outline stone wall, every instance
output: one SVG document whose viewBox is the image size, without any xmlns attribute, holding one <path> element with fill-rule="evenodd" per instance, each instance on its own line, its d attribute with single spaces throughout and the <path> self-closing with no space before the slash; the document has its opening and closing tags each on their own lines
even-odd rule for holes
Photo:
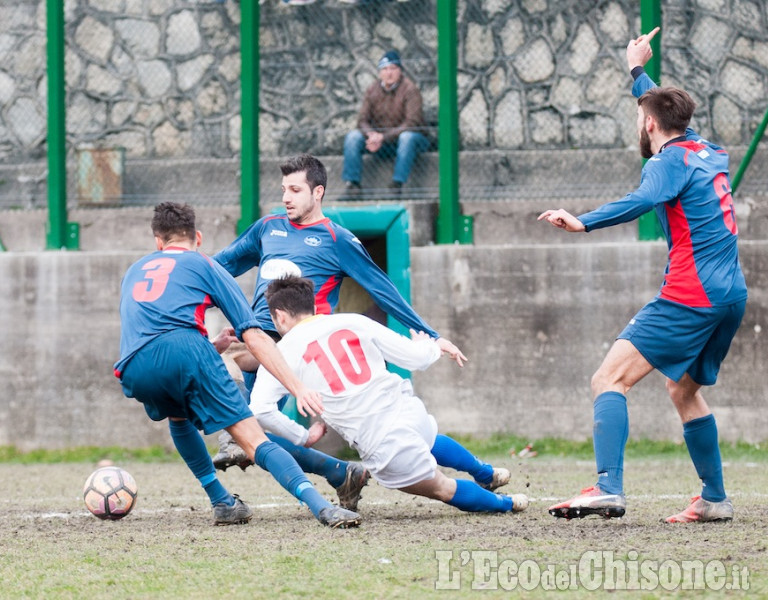
<svg viewBox="0 0 768 600">
<path fill-rule="evenodd" d="M 180 157 L 231 158 L 240 150 L 240 8 L 238 2 L 205 0 L 69 0 L 65 1 L 68 140 L 73 147 L 88 143 L 126 147 L 128 157 Z M 513 149 L 625 147 L 635 143 L 633 110 L 623 53 L 628 39 L 640 32 L 638 1 L 618 0 L 597 3 L 590 0 L 464 0 L 459 3 L 459 83 L 461 145 L 465 149 Z M 325 0 L 301 8 L 270 0 L 261 5 L 261 91 L 260 146 L 266 156 L 308 151 L 318 154 L 339 154 L 343 135 L 353 126 L 362 92 L 375 77 L 375 63 L 386 48 L 397 47 L 402 53 L 406 71 L 422 85 L 429 118 L 436 116 L 437 101 L 435 0 L 375 1 L 356 6 Z M 728 145 L 747 145 L 762 115 L 768 95 L 768 29 L 765 3 L 752 0 L 671 0 L 663 3 L 663 82 L 685 86 L 699 103 L 695 121 L 701 133 Z M 46 133 L 45 0 L 0 3 L 0 161 L 21 162 L 44 158 Z"/>
</svg>

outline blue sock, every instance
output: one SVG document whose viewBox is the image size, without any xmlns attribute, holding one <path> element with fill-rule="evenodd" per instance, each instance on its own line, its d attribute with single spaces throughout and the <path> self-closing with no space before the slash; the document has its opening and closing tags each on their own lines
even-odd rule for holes
<svg viewBox="0 0 768 600">
<path fill-rule="evenodd" d="M 254 462 L 267 471 L 290 493 L 308 506 L 312 513 L 317 517 L 321 509 L 332 505 L 319 494 L 291 455 L 275 442 L 263 442 L 257 447 Z"/>
<path fill-rule="evenodd" d="M 498 494 L 489 491 L 482 488 L 473 481 L 456 479 L 457 486 L 455 494 L 453 498 L 446 503 L 467 512 L 508 512 L 512 510 L 513 504 L 511 497 Z"/>
<path fill-rule="evenodd" d="M 701 496 L 706 500 L 712 502 L 718 502 L 726 499 L 723 480 L 721 457 L 718 444 L 718 433 L 714 415 L 710 414 L 703 417 L 691 420 L 683 425 L 683 436 L 698 475 L 703 484 Z"/>
<path fill-rule="evenodd" d="M 605 492 L 609 494 L 623 494 L 623 469 L 624 451 L 628 437 L 629 425 L 626 397 L 618 392 L 609 391 L 601 394 L 594 400 L 594 411 L 593 442 L 598 475 L 597 485 Z"/>
<path fill-rule="evenodd" d="M 493 467 L 489 464 L 485 463 L 481 461 L 460 444 L 451 438 L 442 434 L 438 434 L 432 447 L 431 452 L 439 465 L 468 473 L 477 481 L 481 483 L 490 483 L 493 478 Z"/>
<path fill-rule="evenodd" d="M 169 420 L 170 433 L 175 446 L 188 467 L 198 480 L 207 494 L 212 504 L 224 503 L 233 506 L 234 498 L 218 480 L 212 460 L 202 437 L 196 428 L 188 420 L 180 421 Z"/>
<path fill-rule="evenodd" d="M 336 488 L 344 483 L 346 476 L 347 462 L 328 455 L 313 449 L 295 445 L 285 439 L 275 435 L 267 433 L 269 440 L 277 444 L 289 453 L 295 460 L 304 472 L 316 474 L 325 478 L 332 487 Z"/>
</svg>

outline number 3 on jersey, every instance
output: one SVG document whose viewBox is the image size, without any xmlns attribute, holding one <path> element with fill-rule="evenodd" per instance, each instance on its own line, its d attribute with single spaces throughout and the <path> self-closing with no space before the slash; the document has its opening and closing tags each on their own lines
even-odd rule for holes
<svg viewBox="0 0 768 600">
<path fill-rule="evenodd" d="M 138 302 L 154 302 L 162 295 L 167 286 L 170 274 L 176 264 L 176 260 L 169 258 L 159 258 L 146 263 L 142 268 L 145 272 L 144 279 L 136 283 L 133 287 L 132 294 L 133 299 Z"/>
<path fill-rule="evenodd" d="M 351 330 L 343 329 L 332 333 L 328 339 L 328 347 L 340 370 L 337 370 L 330 358 L 317 341 L 311 342 L 308 346 L 303 358 L 306 363 L 315 363 L 328 384 L 332 393 L 337 394 L 344 392 L 347 388 L 342 378 L 354 385 L 362 385 L 371 379 L 371 370 L 361 346 L 359 338 Z"/>
</svg>

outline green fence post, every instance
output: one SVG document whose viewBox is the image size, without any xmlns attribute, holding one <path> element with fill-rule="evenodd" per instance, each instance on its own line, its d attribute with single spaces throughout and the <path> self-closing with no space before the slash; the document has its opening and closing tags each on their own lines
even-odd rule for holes
<svg viewBox="0 0 768 600">
<path fill-rule="evenodd" d="M 745 171 L 751 161 L 753 155 L 768 125 L 768 109 L 767 109 L 762 121 L 757 129 L 750 145 L 732 181 L 732 192 L 735 192 L 739 185 Z"/>
<path fill-rule="evenodd" d="M 459 166 L 458 151 L 459 145 L 458 116 L 457 69 L 457 0 L 440 0 L 437 4 L 438 53 L 439 119 L 438 125 L 439 153 L 439 205 L 437 221 L 436 242 L 442 244 L 453 243 L 459 239 L 460 221 L 461 217 L 459 209 Z"/>
<path fill-rule="evenodd" d="M 662 24 L 661 11 L 661 0 L 641 0 L 640 7 L 642 32 L 646 34 Z M 638 220 L 638 239 L 646 241 L 650 241 L 664 238 L 664 234 L 655 212 L 651 212 L 641 216 Z M 653 52 L 653 56 L 645 66 L 645 70 L 654 82 L 660 84 L 661 46 L 661 32 L 651 40 L 651 48 Z"/>
<path fill-rule="evenodd" d="M 238 235 L 259 218 L 259 152 L 258 148 L 259 132 L 258 126 L 260 73 L 259 32 L 259 2 L 252 0 L 240 2 L 241 12 L 241 176 L 241 215 L 237 225 Z"/>
<path fill-rule="evenodd" d="M 46 246 L 48 250 L 71 249 L 79 249 L 79 229 L 76 223 L 67 223 L 66 159 L 65 76 L 64 51 L 64 0 L 47 0 L 46 7 L 47 42 L 47 74 L 48 114 L 47 119 L 48 167 L 48 208 L 49 214 Z"/>
</svg>

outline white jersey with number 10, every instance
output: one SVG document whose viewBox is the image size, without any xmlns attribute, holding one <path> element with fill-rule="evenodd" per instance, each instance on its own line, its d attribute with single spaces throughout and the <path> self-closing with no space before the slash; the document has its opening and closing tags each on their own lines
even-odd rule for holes
<svg viewBox="0 0 768 600">
<path fill-rule="evenodd" d="M 278 344 L 289 365 L 306 385 L 322 394 L 324 407 L 323 420 L 340 434 L 364 458 L 377 447 L 399 414 L 402 402 L 414 402 L 411 382 L 387 370 L 386 362 L 390 362 L 409 370 L 425 370 L 441 356 L 440 348 L 434 340 L 428 339 L 413 341 L 362 315 L 346 313 L 331 315 L 318 315 L 304 320 L 285 335 Z M 257 417 L 275 411 L 277 403 L 287 390 L 265 369 L 260 369 L 251 397 L 251 408 Z"/>
</svg>

